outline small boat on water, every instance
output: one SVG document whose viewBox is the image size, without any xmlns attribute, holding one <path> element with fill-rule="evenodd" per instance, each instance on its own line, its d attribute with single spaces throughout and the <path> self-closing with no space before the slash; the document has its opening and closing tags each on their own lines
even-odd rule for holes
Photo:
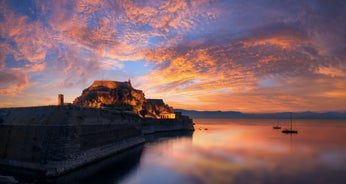
<svg viewBox="0 0 346 184">
<path fill-rule="evenodd" d="M 281 129 L 281 126 L 277 125 L 273 126 L 273 129 Z"/>
<path fill-rule="evenodd" d="M 273 129 L 277 130 L 281 129 L 281 126 L 279 125 L 279 121 L 277 121 L 277 124 L 272 127 Z"/>
<path fill-rule="evenodd" d="M 287 129 L 287 128 L 283 130 L 282 129 L 282 133 L 289 134 L 297 134 L 298 132 L 298 130 L 293 130 L 292 127 L 292 112 L 291 115 L 291 125 L 290 129 Z"/>
<path fill-rule="evenodd" d="M 277 130 L 282 128 L 281 127 L 278 122 L 277 125 L 273 126 L 273 129 Z"/>
<path fill-rule="evenodd" d="M 297 134 L 298 132 L 298 130 L 285 129 L 281 131 L 283 132 L 281 133 L 290 134 Z"/>
</svg>

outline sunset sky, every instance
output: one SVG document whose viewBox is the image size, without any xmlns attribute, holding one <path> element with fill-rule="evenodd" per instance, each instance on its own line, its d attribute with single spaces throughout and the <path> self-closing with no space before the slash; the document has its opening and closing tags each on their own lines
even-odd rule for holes
<svg viewBox="0 0 346 184">
<path fill-rule="evenodd" d="M 67 102 L 71 102 L 95 80 L 106 80 L 127 81 L 130 76 L 134 88 L 143 90 L 147 98 L 163 98 L 165 102 L 176 108 L 200 110 L 229 110 L 247 112 L 312 111 L 346 111 L 346 2 L 342 0 L 209 0 L 134 0 L 87 0 L 83 1 L 65 0 L 0 0 L 0 107 L 48 105 L 57 104 L 57 94 L 63 93 Z"/>
</svg>

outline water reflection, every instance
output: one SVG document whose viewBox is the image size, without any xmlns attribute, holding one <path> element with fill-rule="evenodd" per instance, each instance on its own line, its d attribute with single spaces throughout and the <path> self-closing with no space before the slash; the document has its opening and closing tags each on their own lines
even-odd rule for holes
<svg viewBox="0 0 346 184">
<path fill-rule="evenodd" d="M 147 143 L 151 143 L 155 142 L 157 143 L 162 141 L 171 139 L 176 140 L 182 138 L 192 138 L 193 132 L 189 131 L 173 131 L 169 132 L 161 132 L 153 134 L 145 135 L 145 139 Z"/>
<path fill-rule="evenodd" d="M 196 132 L 176 132 L 156 134 L 146 136 L 147 143 L 128 152 L 124 152 L 120 157 L 111 158 L 95 165 L 59 178 L 53 181 L 45 181 L 51 183 L 123 183 L 128 184 L 145 183 L 186 183 L 190 184 L 209 183 L 228 183 L 319 183 L 346 183 L 346 134 L 346 121 L 295 120 L 294 127 L 299 130 L 299 134 L 287 135 L 272 129 L 272 125 L 277 122 L 273 120 L 196 120 Z M 283 128 L 289 125 L 289 121 L 282 123 Z"/>
<path fill-rule="evenodd" d="M 184 137 L 148 144 L 145 147 L 140 163 L 137 168 L 122 180 L 121 183 L 327 183 L 346 183 L 346 145 L 344 141 L 346 137 L 346 124 L 342 122 L 322 122 L 322 126 L 316 121 L 301 121 L 296 123 L 300 134 L 292 135 L 286 135 L 272 129 L 272 124 L 265 120 L 223 120 L 198 120 L 197 129 L 194 133 L 192 138 Z M 203 127 L 199 130 L 198 126 Z"/>
</svg>

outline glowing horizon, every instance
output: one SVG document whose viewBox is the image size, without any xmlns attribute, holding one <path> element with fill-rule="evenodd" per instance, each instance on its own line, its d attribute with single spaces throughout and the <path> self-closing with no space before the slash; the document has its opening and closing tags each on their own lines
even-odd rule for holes
<svg viewBox="0 0 346 184">
<path fill-rule="evenodd" d="M 248 2 L 237 0 L 174 0 L 170 1 L 148 0 L 143 1 L 121 0 L 112 1 L 94 0 L 83 0 L 77 1 L 67 0 L 51 2 L 30 0 L 0 0 L 0 107 L 32 106 L 57 104 L 57 94 L 64 93 L 66 102 L 71 102 L 96 80 L 104 80 L 127 81 L 130 77 L 134 88 L 143 90 L 147 98 L 161 98 L 172 107 L 186 109 L 252 112 L 313 111 L 346 111 L 346 33 L 346 4 L 342 1 L 285 1 L 275 2 L 264 0 Z"/>
</svg>

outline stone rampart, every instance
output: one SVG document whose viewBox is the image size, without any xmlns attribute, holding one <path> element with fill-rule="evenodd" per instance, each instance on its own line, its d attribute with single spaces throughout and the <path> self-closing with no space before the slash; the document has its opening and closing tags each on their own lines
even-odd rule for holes
<svg viewBox="0 0 346 184">
<path fill-rule="evenodd" d="M 145 142 L 144 134 L 150 134 L 158 132 L 175 131 L 194 131 L 192 120 L 188 118 L 178 119 L 142 119 L 134 114 L 128 113 L 114 112 L 106 110 L 91 108 L 82 108 L 74 106 L 47 106 L 45 107 L 11 108 L 7 109 L 0 109 L 0 168 L 21 170 L 43 176 L 57 176 L 120 152 Z"/>
<path fill-rule="evenodd" d="M 161 132 L 174 131 L 192 131 L 194 130 L 193 123 L 191 119 L 153 119 L 150 118 L 146 119 L 142 119 L 142 132 L 145 134 L 149 134 Z"/>
<path fill-rule="evenodd" d="M 40 107 L 36 108 L 24 108 L 2 109 L 2 117 L 4 121 L 0 126 L 0 166 L 21 168 L 47 176 L 56 176 L 119 152 L 144 142 L 145 141 L 140 126 L 138 118 L 131 115 L 110 112 L 97 109 L 86 109 L 71 107 Z"/>
</svg>

